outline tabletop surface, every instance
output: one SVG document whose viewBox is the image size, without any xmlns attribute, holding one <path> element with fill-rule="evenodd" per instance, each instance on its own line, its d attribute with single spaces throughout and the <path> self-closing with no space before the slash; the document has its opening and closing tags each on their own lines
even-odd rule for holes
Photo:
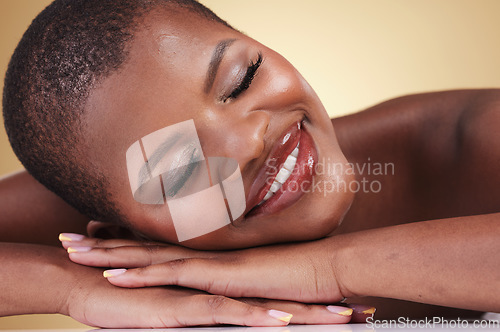
<svg viewBox="0 0 500 332">
<path fill-rule="evenodd" d="M 392 326 L 382 324 L 382 322 L 377 326 L 365 324 L 350 324 L 328 325 L 292 325 L 284 327 L 236 327 L 232 326 L 218 327 L 179 328 L 163 329 L 75 329 L 63 330 L 70 332 L 95 332 L 99 331 L 114 332 L 127 332 L 158 331 L 181 332 L 191 331 L 208 332 L 214 331 L 227 332 L 308 332 L 364 332 L 375 331 L 379 332 L 398 331 L 413 331 L 417 330 L 424 331 L 449 331 L 453 330 L 466 331 L 500 331 L 500 325 L 483 323 L 483 325 L 475 325 L 471 322 L 456 324 L 458 323 L 440 324 L 434 324 L 422 321 L 419 326 L 416 320 L 413 326 L 394 325 Z M 61 332 L 61 329 L 54 329 L 50 330 L 0 330 L 2 331 L 29 332 Z"/>
</svg>

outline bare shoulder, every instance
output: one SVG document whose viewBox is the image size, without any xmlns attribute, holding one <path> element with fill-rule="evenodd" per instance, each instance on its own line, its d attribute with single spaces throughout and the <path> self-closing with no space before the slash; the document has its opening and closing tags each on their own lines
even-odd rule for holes
<svg viewBox="0 0 500 332">
<path fill-rule="evenodd" d="M 486 161 L 496 161 L 498 166 L 500 161 L 500 89 L 480 91 L 474 99 L 465 107 L 458 123 L 458 134 L 459 144 L 462 152 L 472 156 L 480 157 Z"/>
<path fill-rule="evenodd" d="M 352 219 L 344 224 L 346 231 L 371 228 L 372 224 L 360 225 L 358 220 L 384 220 L 376 226 L 385 226 L 419 220 L 428 220 L 451 217 L 499 212 L 500 208 L 500 134 L 500 89 L 483 90 L 461 90 L 434 92 L 405 96 L 389 100 L 358 113 L 333 120 L 341 147 L 349 160 L 355 163 L 362 163 L 369 159 L 378 162 L 389 162 L 395 165 L 395 173 L 367 180 L 381 182 L 383 190 L 376 194 L 359 193 L 347 217 Z"/>
<path fill-rule="evenodd" d="M 456 215 L 464 215 L 500 212 L 500 204 L 498 200 L 500 196 L 500 172 L 498 172 L 500 165 L 500 89 L 490 89 L 488 90 L 477 90 L 463 105 L 457 119 L 452 142 L 450 146 L 452 150 L 450 162 L 446 168 L 437 173 L 435 179 L 441 182 L 439 199 L 447 203 Z"/>
<path fill-rule="evenodd" d="M 462 185 L 458 188 L 468 193 L 468 203 L 474 203 L 475 206 L 484 208 L 486 212 L 500 212 L 500 204 L 498 200 L 500 196 L 500 145 L 500 89 L 495 90 L 485 90 L 480 92 L 463 111 L 458 125 L 456 166 L 459 171 L 457 182 Z"/>
</svg>

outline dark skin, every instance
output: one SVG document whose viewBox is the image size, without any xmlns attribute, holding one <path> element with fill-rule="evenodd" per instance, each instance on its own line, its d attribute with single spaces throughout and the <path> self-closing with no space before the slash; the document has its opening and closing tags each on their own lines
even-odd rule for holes
<svg viewBox="0 0 500 332">
<path fill-rule="evenodd" d="M 500 190 L 495 184 L 499 179 L 494 167 L 499 160 L 495 154 L 499 147 L 491 147 L 485 155 L 486 159 L 475 156 L 475 146 L 486 140 L 490 145 L 499 143 L 497 131 L 485 129 L 496 123 L 498 116 L 495 112 L 500 94 L 498 90 L 464 90 L 403 97 L 386 102 L 364 111 L 332 120 L 342 149 L 349 161 L 362 163 L 367 160 L 366 151 L 370 151 L 371 160 L 394 162 L 398 165 L 406 165 L 390 177 L 376 179 L 384 181 L 383 188 L 389 188 L 376 195 L 358 193 L 354 202 L 335 234 L 345 233 L 377 227 L 395 225 L 408 222 L 477 214 L 495 213 L 498 209 L 496 201 Z M 22 229 L 7 225 L 1 235 L 3 241 L 50 244 L 58 245 L 57 236 L 63 226 L 70 232 L 83 233 L 88 223 L 88 218 L 78 213 L 59 198 L 40 184 L 25 172 L 2 179 L 2 204 L 9 208 L 2 209 L 5 220 L 15 224 L 30 222 L 38 218 L 44 221 L 25 224 L 30 228 L 46 225 L 32 233 L 23 234 Z M 410 113 L 433 113 L 438 100 L 441 104 L 446 99 L 448 104 L 447 108 L 461 110 L 450 115 L 449 123 L 457 123 L 460 116 L 472 122 L 474 128 L 462 128 L 467 134 L 481 135 L 486 137 L 473 137 L 476 142 L 471 142 L 459 159 L 467 162 L 453 162 L 453 152 L 457 150 L 458 141 L 458 128 L 448 125 L 448 134 L 434 128 L 440 121 L 424 118 L 423 126 L 412 124 L 411 115 L 401 116 L 402 121 L 389 124 L 393 129 L 383 128 L 386 133 L 382 138 L 378 131 L 369 132 L 378 118 L 401 114 L 401 110 L 414 110 Z M 440 197 L 440 193 L 454 186 L 461 190 L 447 191 L 445 204 L 426 205 L 426 209 L 421 209 L 420 202 L 428 197 Z M 419 181 L 408 182 L 424 172 L 430 175 L 428 182 L 434 186 L 422 186 Z M 409 164 L 411 152 L 417 149 L 416 144 L 421 151 L 420 161 Z M 377 220 L 383 220 L 384 224 L 361 222 L 370 220 L 374 212 Z M 457 183 L 456 179 L 471 178 L 465 174 L 476 174 L 474 180 Z M 416 133 L 408 134 L 404 127 L 412 127 Z M 432 161 L 430 156 L 441 154 L 436 149 L 445 153 Z M 33 208 L 19 212 L 26 203 Z M 68 217 L 74 221 L 69 226 L 66 221 Z M 457 138 L 449 143 L 449 136 Z M 438 145 L 423 143 L 428 140 Z M 15 198 L 23 196 L 24 202 Z M 414 169 L 415 164 L 423 167 Z M 470 104 L 465 110 L 463 104 Z M 434 117 L 440 117 L 438 111 Z M 419 134 L 423 137 L 411 137 Z M 414 203 L 408 206 L 408 200 Z"/>
<path fill-rule="evenodd" d="M 498 110 L 499 90 L 481 91 L 455 91 L 405 97 L 381 104 L 363 112 L 333 120 L 340 148 L 349 161 L 363 163 L 370 157 L 372 161 L 395 163 L 395 175 L 376 178 L 382 182 L 383 191 L 377 194 L 358 193 L 341 226 L 327 238 L 302 244 L 278 245 L 225 253 L 197 251 L 170 246 L 151 245 L 119 240 L 107 241 L 88 239 L 79 242 L 63 243 L 65 247 L 83 245 L 95 247 L 90 252 L 69 254 L 73 261 L 90 266 L 134 267 L 151 266 L 141 271 L 130 271 L 120 277 L 108 279 L 115 285 L 133 287 L 173 284 L 202 289 L 211 293 L 237 297 L 266 297 L 304 302 L 336 302 L 343 297 L 368 296 L 386 297 L 479 310 L 500 310 L 498 303 L 489 295 L 497 289 L 498 236 L 500 232 L 497 201 L 499 176 L 494 170 L 499 160 L 499 137 L 495 130 L 500 122 Z M 32 224 L 53 225 L 50 232 L 33 239 L 12 229 L 13 223 L 2 222 L 2 241 L 45 243 L 44 236 L 55 236 L 57 230 L 68 231 L 68 220 L 74 220 L 77 233 L 87 220 L 68 208 L 60 209 L 64 204 L 52 195 L 44 193 L 44 189 L 25 173 L 2 181 L 2 191 L 17 204 L 1 199 L 2 209 L 10 221 L 16 219 L 16 229 L 30 229 Z M 113 287 L 98 277 L 100 270 L 78 266 L 71 267 L 48 247 L 33 256 L 36 247 L 27 247 L 22 256 L 12 260 L 8 250 L 20 250 L 14 245 L 7 244 L 3 257 L 14 265 L 20 259 L 33 266 L 40 262 L 38 254 L 52 256 L 70 272 L 68 278 L 82 290 L 97 285 L 111 297 L 128 298 L 129 290 Z M 68 310 L 67 298 L 85 295 L 99 302 L 98 293 L 71 292 L 67 288 L 55 301 L 49 312 L 62 312 L 82 320 L 81 312 L 96 310 L 92 306 Z M 254 320 L 248 320 L 248 308 L 240 305 L 232 315 L 243 319 L 230 322 L 237 324 L 268 325 L 271 321 L 263 321 L 265 312 L 254 308 Z M 39 203 L 30 205 L 29 213 L 19 216 L 19 204 L 31 187 L 36 189 L 34 199 Z M 311 318 L 303 315 L 292 304 L 280 303 L 280 309 L 293 311 L 295 322 L 311 322 Z M 226 317 L 221 316 L 214 320 L 196 320 L 191 317 L 177 318 L 181 325 L 221 322 L 228 322 Z M 2 314 L 41 312 L 36 303 L 28 308 L 19 303 L 18 307 Z M 12 283 L 36 285 L 36 280 L 26 277 L 19 270 L 19 275 L 11 275 Z M 186 300 L 186 311 L 194 303 L 205 303 L 190 292 L 183 295 Z M 85 322 L 102 326 L 102 312 L 94 313 Z M 217 301 L 224 303 L 221 315 L 237 304 L 219 296 Z M 157 288 L 143 288 L 143 293 L 131 299 L 155 295 Z M 9 188 L 19 185 L 23 188 L 14 196 Z M 270 277 L 249 280 L 253 273 Z M 126 326 L 141 326 L 141 322 L 128 321 Z M 20 294 L 13 292 L 4 296 L 15 298 Z M 27 295 L 37 290 L 25 289 Z M 44 289 L 50 289 L 54 285 L 44 285 Z M 481 266 L 476 265 L 480 256 Z M 305 269 L 293 269 L 297 265 Z"/>
<path fill-rule="evenodd" d="M 270 291 L 262 287 L 262 279 L 257 287 L 247 276 L 254 270 L 272 271 L 283 274 L 288 269 L 281 262 L 295 261 L 301 255 L 310 260 L 317 251 L 330 252 L 336 271 L 329 268 L 313 272 L 328 279 L 334 274 L 345 273 L 350 277 L 343 279 L 352 286 L 338 286 L 343 296 L 372 295 L 479 310 L 498 311 L 498 303 L 488 295 L 495 290 L 495 265 L 498 230 L 498 216 L 495 199 L 500 194 L 494 185 L 499 179 L 493 168 L 498 164 L 497 132 L 487 129 L 499 122 L 497 114 L 499 90 L 454 91 L 404 97 L 381 104 L 360 113 L 333 120 L 338 132 L 339 141 L 349 160 L 365 160 L 369 156 L 374 160 L 395 162 L 399 171 L 382 179 L 384 194 L 358 194 L 342 225 L 330 238 L 302 245 L 281 246 L 224 254 L 211 254 L 209 260 L 187 260 L 180 266 L 175 260 L 180 258 L 203 257 L 196 252 L 178 254 L 167 247 L 153 252 L 143 251 L 143 257 L 125 265 L 125 250 L 118 247 L 110 251 L 95 249 L 88 253 L 75 253 L 70 255 L 72 260 L 85 264 L 100 266 L 125 267 L 143 266 L 154 263 L 150 268 L 133 270 L 122 276 L 108 279 L 115 285 L 131 287 L 160 284 L 177 284 L 199 288 L 227 295 L 245 294 L 262 295 Z M 369 303 L 377 303 L 382 309 L 381 317 L 409 316 L 420 317 L 427 315 L 470 316 L 475 314 L 435 307 L 407 305 L 409 313 L 397 302 L 392 304 L 368 298 Z M 311 289 L 309 296 L 299 279 L 274 291 L 273 296 L 304 301 L 317 300 L 326 301 L 336 298 L 323 295 L 339 292 L 326 283 L 324 290 Z M 335 251 L 344 245 L 357 249 L 346 257 L 338 256 Z M 361 266 L 372 266 L 368 275 L 363 275 Z M 418 180 L 423 174 L 428 180 L 424 187 Z M 205 272 L 204 278 L 188 278 L 200 274 L 200 268 Z M 480 142 L 488 142 L 489 147 L 483 150 Z M 93 240 L 83 240 L 87 245 L 94 246 Z M 97 246 L 107 246 L 106 242 L 98 242 Z M 455 189 L 446 195 L 448 186 Z M 278 287 L 271 278 L 268 284 Z M 356 252 L 366 253 L 366 259 L 361 256 Z M 302 255 L 309 250 L 313 256 Z M 412 289 L 408 284 L 421 285 Z M 290 270 L 292 279 L 297 272 Z M 231 280 L 231 288 L 224 280 Z M 407 268 L 394 270 L 399 265 Z M 206 270 L 205 264 L 210 264 L 210 270 Z M 451 289 L 450 284 L 461 285 Z M 297 288 L 302 290 L 300 294 L 294 292 Z M 431 207 L 424 211 L 421 206 Z M 320 260 L 315 266 L 322 266 Z"/>
<path fill-rule="evenodd" d="M 498 112 L 500 94 L 499 90 L 464 90 L 416 95 L 391 100 L 373 107 L 366 111 L 332 120 L 342 149 L 349 161 L 361 163 L 369 157 L 380 162 L 394 162 L 397 166 L 395 174 L 382 179 L 384 188 L 389 187 L 376 195 L 358 194 L 345 220 L 336 233 L 343 233 L 410 222 L 498 212 L 500 189 L 497 185 L 500 177 L 496 170 L 500 159 L 500 134 L 493 128 L 500 120 Z M 375 224 L 368 222 L 374 217 L 379 221 Z"/>
<path fill-rule="evenodd" d="M 149 28 L 138 31 L 130 47 L 130 54 L 121 71 L 113 73 L 96 87 L 89 96 L 84 120 L 87 124 L 82 135 L 88 148 L 87 159 L 100 167 L 100 171 L 108 180 L 107 190 L 115 197 L 116 205 L 127 219 L 132 229 L 152 240 L 171 243 L 179 243 L 168 206 L 142 204 L 134 200 L 131 191 L 124 157 L 128 148 L 140 138 L 158 130 L 193 119 L 204 155 L 236 159 L 241 170 L 247 202 L 243 217 L 226 226 L 204 235 L 181 242 L 185 247 L 214 250 L 242 248 L 275 243 L 310 240 L 325 236 L 334 230 L 347 210 L 352 199 L 352 193 L 331 193 L 326 197 L 319 192 L 300 193 L 302 197 L 288 207 L 249 216 L 248 212 L 257 205 L 258 201 L 252 201 L 252 188 L 264 186 L 257 179 L 260 171 L 264 169 L 270 153 L 288 129 L 300 121 L 310 135 L 318 156 L 317 161 L 329 160 L 342 165 L 346 160 L 339 146 L 329 117 L 315 92 L 293 66 L 279 54 L 235 30 L 191 16 L 173 15 L 167 12 L 163 15 L 149 15 L 145 24 Z M 263 60 L 247 89 L 231 98 L 251 63 L 256 63 L 260 55 Z M 219 44 L 228 43 L 210 89 L 206 89 L 212 61 Z M 315 174 L 315 180 L 335 183 L 335 176 L 348 182 L 352 176 L 345 174 Z M 307 224 L 302 222 L 302 217 L 310 220 Z"/>
<path fill-rule="evenodd" d="M 0 242 L 9 242 L 28 243 L 50 245 L 58 245 L 57 236 L 66 226 L 76 233 L 85 233 L 87 224 L 90 219 L 80 214 L 67 204 L 59 197 L 47 189 L 39 183 L 27 173 L 24 171 L 3 178 L 1 181 L 0 192 L 0 199 L 2 207 Z M 30 207 L 28 210 L 26 206 Z"/>
<path fill-rule="evenodd" d="M 373 126 L 374 120 L 371 114 L 386 112 L 396 112 L 400 114 L 406 110 L 414 109 L 417 113 L 431 108 L 429 106 L 436 105 L 438 101 L 442 104 L 443 96 L 447 96 L 453 109 L 459 109 L 462 104 L 471 105 L 466 109 L 469 116 L 477 116 L 476 121 L 469 122 L 478 125 L 489 126 L 489 119 L 484 115 L 492 115 L 497 106 L 498 90 L 489 91 L 463 91 L 405 97 L 376 106 L 369 110 L 356 114 L 332 120 L 336 126 L 339 139 L 350 160 L 357 154 L 359 159 L 364 160 L 361 153 L 349 147 L 346 142 L 352 142 L 354 138 L 363 139 L 363 134 L 353 134 L 358 133 L 367 133 L 369 128 Z M 31 224 L 38 225 L 41 219 L 46 225 L 53 225 L 54 230 L 46 236 L 34 238 L 29 242 L 50 241 L 56 237 L 59 230 L 68 230 L 69 225 L 75 225 L 75 232 L 80 227 L 84 227 L 88 220 L 66 206 L 64 213 L 55 215 L 52 210 L 41 206 L 63 207 L 64 203 L 41 186 L 24 172 L 2 181 L 2 188 L 11 188 L 7 191 L 12 199 L 12 186 L 5 184 L 14 183 L 21 185 L 16 187 L 30 189 L 26 191 L 18 191 L 19 195 L 34 191 L 35 197 L 41 204 L 32 205 L 30 211 L 37 214 L 38 218 L 18 218 L 18 223 L 24 223 L 25 227 L 16 227 L 16 229 L 29 229 Z M 416 317 L 420 317 L 424 315 L 441 315 L 439 314 L 468 316 L 473 313 L 455 312 L 434 306 L 416 305 L 409 302 L 402 307 L 398 301 L 393 307 L 386 301 L 381 301 L 369 297 L 368 303 L 377 305 L 379 312 L 377 317 L 382 318 L 402 315 Z M 373 214 L 364 214 L 365 209 L 355 207 L 362 206 L 361 201 L 369 202 L 370 197 L 359 195 L 338 232 L 352 232 L 356 230 L 349 227 L 357 220 L 373 220 Z M 482 196 L 482 206 L 469 200 L 463 202 L 471 211 L 475 209 L 487 212 L 494 207 L 494 202 L 488 197 L 496 197 L 497 193 L 491 194 L 470 182 L 470 190 L 477 190 L 476 194 Z M 399 209 L 399 216 L 406 217 L 408 222 L 418 220 L 418 211 L 417 207 L 410 213 L 402 213 L 401 209 L 393 208 L 389 214 L 383 209 L 379 209 L 380 220 L 386 220 L 388 225 L 400 223 L 395 216 Z M 7 235 L 9 241 L 28 242 L 23 234 L 2 232 L 1 235 Z M 3 211 L 12 212 L 11 216 L 19 216 L 19 209 L 13 203 L 6 205 Z M 453 216 L 454 210 L 447 207 L 433 212 Z M 386 136 L 384 143 L 378 146 L 387 146 L 396 141 L 390 136 Z M 367 222 L 358 226 L 365 229 L 373 228 L 378 226 Z M 486 174 L 489 169 L 488 163 L 481 163 L 484 169 L 482 174 Z M 381 156 L 391 154 L 375 148 L 374 153 L 379 152 Z M 400 197 L 409 196 L 413 191 L 407 190 Z M 495 131 L 482 131 L 486 135 L 495 135 Z M 374 135 L 365 142 L 373 142 L 378 135 Z M 437 184 L 445 185 L 438 179 L 443 177 L 437 177 Z M 488 179 L 479 177 L 477 181 L 484 181 Z M 490 179 L 494 179 L 495 174 L 489 174 Z M 464 169 L 470 169 L 471 165 L 465 165 Z M 407 150 L 403 144 L 401 151 Z M 494 153 L 490 153 L 490 158 L 494 158 Z M 6 226 L 5 231 L 13 228 Z M 489 142 L 498 142 L 492 138 Z M 418 141 L 425 142 L 423 137 Z M 485 120 L 482 124 L 478 119 Z M 384 121 L 382 116 L 378 121 Z M 361 122 L 366 125 L 360 127 Z M 68 224 L 68 220 L 75 221 Z M 360 298 L 355 300 L 360 303 Z M 379 197 L 373 194 L 373 198 Z"/>
<path fill-rule="evenodd" d="M 344 221 L 334 234 L 341 234 L 410 222 L 479 214 L 495 213 L 500 208 L 496 199 L 500 194 L 498 187 L 494 185 L 500 179 L 494 167 L 500 162 L 498 135 L 496 131 L 487 129 L 493 122 L 498 124 L 499 90 L 473 91 L 475 90 L 442 92 L 404 97 L 385 102 L 360 113 L 332 120 L 341 146 L 349 161 L 362 162 L 367 158 L 367 150 L 372 160 L 383 162 L 394 162 L 399 166 L 394 175 L 383 179 L 377 176 L 377 180 L 383 181 L 384 188 L 391 188 L 376 194 L 358 194 Z M 377 318 L 382 319 L 411 315 L 415 317 L 436 316 L 461 317 L 474 316 L 478 313 L 401 301 L 368 297 L 351 300 L 360 303 L 369 303 L 378 307 Z M 377 119 L 398 118 L 397 126 L 390 122 L 383 128 L 386 135 L 380 135 L 380 127 L 376 126 Z M 475 150 L 480 140 L 488 141 L 489 148 L 479 156 Z M 460 148 L 463 141 L 471 142 Z"/>
<path fill-rule="evenodd" d="M 20 173 L 4 180 L 2 184 L 2 242 L 1 257 L 3 269 L 2 280 L 9 285 L 2 293 L 2 303 L 8 304 L 0 308 L 0 315 L 10 315 L 28 313 L 63 313 L 89 325 L 105 327 L 166 327 L 225 324 L 260 326 L 285 326 L 289 321 L 288 311 L 293 313 L 293 322 L 314 324 L 329 323 L 345 323 L 357 318 L 347 309 L 348 315 L 342 315 L 329 311 L 325 305 L 304 305 L 296 302 L 249 298 L 232 299 L 199 291 L 175 287 L 147 288 L 139 291 L 120 289 L 109 284 L 102 276 L 102 269 L 90 268 L 69 262 L 63 249 L 39 245 L 31 246 L 25 242 L 50 243 L 57 239 L 57 233 L 68 229 L 68 219 L 74 224 L 72 232 L 80 232 L 88 220 L 67 206 L 25 173 Z M 114 127 L 142 129 L 137 119 L 144 119 L 143 115 L 137 116 L 137 112 L 142 109 L 155 111 L 143 123 L 149 131 L 151 124 L 158 125 L 157 115 L 164 115 L 162 122 L 172 118 L 164 110 L 157 107 L 168 104 L 161 98 L 148 98 L 148 87 L 158 87 L 158 82 L 144 82 L 142 74 L 171 84 L 170 88 L 177 87 L 171 76 L 158 76 L 155 66 L 142 66 L 131 67 L 125 72 L 132 75 L 132 80 L 122 81 L 115 85 L 108 86 L 119 94 L 123 93 L 122 87 L 125 82 L 146 89 L 135 95 L 147 98 L 151 107 L 147 107 L 138 99 L 127 105 L 136 105 L 140 107 L 127 109 L 129 117 L 123 115 L 124 108 L 118 109 L 122 114 L 109 114 L 108 120 L 132 120 L 126 127 L 117 122 L 97 122 L 106 129 Z M 100 128 L 91 125 L 99 114 L 92 111 L 93 102 L 106 102 L 118 106 L 116 101 L 98 98 L 88 101 L 88 123 L 95 131 Z M 198 23 L 207 24 L 205 20 L 194 14 L 195 24 L 182 17 L 176 18 L 181 22 L 186 22 L 193 30 L 199 29 Z M 113 129 L 100 132 L 93 132 L 91 137 L 109 139 L 102 133 L 115 134 L 131 134 L 128 130 L 118 131 Z M 239 123 L 251 131 L 255 123 L 266 117 L 261 114 Z M 116 147 L 138 137 L 129 137 L 105 145 L 97 144 L 118 152 Z M 122 170 L 124 165 L 108 158 L 109 164 L 102 163 L 103 168 L 112 167 L 112 176 L 117 169 Z M 131 205 L 137 208 L 135 222 L 139 225 L 144 220 L 152 218 L 141 213 L 143 206 Z M 240 48 L 244 53 L 234 53 L 243 69 L 247 64 L 246 49 Z M 125 184 L 123 195 L 127 201 L 130 190 L 121 178 L 113 184 Z M 152 14 L 151 19 L 164 23 L 165 16 Z M 30 230 L 37 230 L 43 224 L 44 231 L 31 234 Z M 149 49 L 137 45 L 140 54 Z M 269 309 L 286 312 L 272 315 Z M 103 93 L 103 89 L 94 89 L 95 94 Z M 150 45 L 151 40 L 136 39 Z M 190 98 L 176 98 L 181 103 Z M 120 160 L 124 155 L 120 153 L 115 160 Z M 150 222 L 149 227 L 161 227 Z M 216 24 L 217 30 L 227 32 Z M 26 273 L 26 271 L 38 271 L 38 273 Z M 189 69 L 193 64 L 185 63 Z M 137 132 L 142 136 L 148 132 Z M 95 154 L 90 154 L 87 158 L 93 158 Z M 141 308 L 142 312 L 137 312 L 137 307 Z M 138 315 L 128 315 L 132 311 Z M 30 199 L 26 201 L 27 192 Z M 31 301 L 19 300 L 27 298 Z M 204 74 L 200 71 L 202 80 Z M 188 18 L 193 19 L 192 13 Z"/>
<path fill-rule="evenodd" d="M 364 320 L 367 315 L 354 313 L 352 317 L 334 314 L 326 310 L 324 305 L 306 305 L 292 301 L 278 301 L 255 298 L 232 299 L 186 288 L 170 287 L 145 288 L 141 290 L 130 290 L 114 287 L 103 278 L 101 269 L 75 264 L 68 260 L 66 251 L 61 248 L 57 236 L 63 229 L 84 234 L 87 227 L 90 233 L 110 237 L 109 227 L 93 230 L 88 218 L 82 215 L 40 184 L 23 170 L 0 180 L 0 202 L 2 210 L 0 240 L 0 261 L 3 267 L 1 271 L 3 285 L 1 297 L 0 316 L 27 314 L 48 314 L 57 313 L 67 315 L 85 324 L 98 327 L 121 328 L 179 327 L 186 326 L 226 324 L 257 326 L 282 326 L 288 323 L 267 315 L 269 309 L 293 313 L 293 322 L 299 324 L 333 324 Z"/>
</svg>

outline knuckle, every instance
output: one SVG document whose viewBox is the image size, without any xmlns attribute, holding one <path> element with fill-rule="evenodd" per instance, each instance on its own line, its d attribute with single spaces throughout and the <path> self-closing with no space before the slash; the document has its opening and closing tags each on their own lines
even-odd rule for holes
<svg viewBox="0 0 500 332">
<path fill-rule="evenodd" d="M 100 247 L 105 246 L 105 244 L 106 240 L 101 238 L 94 238 L 95 243 L 94 243 L 96 247 Z"/>
<path fill-rule="evenodd" d="M 244 314 L 247 316 L 252 316 L 256 313 L 257 309 L 257 307 L 250 305 L 246 305 L 244 308 Z"/>
<path fill-rule="evenodd" d="M 136 268 L 132 270 L 136 277 L 144 277 L 148 274 L 149 270 L 147 267 L 142 267 L 140 268 Z"/>
<path fill-rule="evenodd" d="M 103 252 L 103 253 L 108 254 L 113 254 L 115 250 L 114 249 L 116 248 L 101 248 Z"/>
<path fill-rule="evenodd" d="M 294 305 L 298 306 L 296 308 L 297 311 L 304 312 L 309 312 L 313 310 L 313 306 L 302 303 L 297 303 Z"/>
<path fill-rule="evenodd" d="M 161 247 L 158 245 L 148 245 L 144 247 L 149 254 L 153 255 L 157 254 L 160 250 Z"/>
<path fill-rule="evenodd" d="M 168 266 L 172 269 L 177 269 L 181 268 L 186 267 L 191 260 L 192 259 L 184 258 L 179 258 L 181 259 L 176 259 L 168 262 Z"/>
<path fill-rule="evenodd" d="M 150 265 L 155 263 L 156 261 L 155 257 L 157 257 L 159 253 L 160 249 L 160 246 L 156 245 L 149 245 L 144 247 L 146 252 L 147 261 L 147 265 Z"/>
<path fill-rule="evenodd" d="M 228 303 L 228 298 L 225 297 L 221 295 L 213 295 L 208 298 L 207 303 L 207 304 L 209 308 L 212 312 L 219 312 L 223 310 L 224 308 Z"/>
</svg>

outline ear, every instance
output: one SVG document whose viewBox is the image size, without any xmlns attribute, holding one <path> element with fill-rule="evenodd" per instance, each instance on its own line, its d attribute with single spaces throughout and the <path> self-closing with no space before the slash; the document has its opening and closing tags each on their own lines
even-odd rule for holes
<svg viewBox="0 0 500 332">
<path fill-rule="evenodd" d="M 90 221 L 87 225 L 87 232 L 90 237 L 93 237 L 105 239 L 114 239 L 118 238 L 123 239 L 130 239 L 137 240 L 138 238 L 133 232 L 126 227 L 111 223 L 107 222 L 94 221 Z"/>
</svg>

